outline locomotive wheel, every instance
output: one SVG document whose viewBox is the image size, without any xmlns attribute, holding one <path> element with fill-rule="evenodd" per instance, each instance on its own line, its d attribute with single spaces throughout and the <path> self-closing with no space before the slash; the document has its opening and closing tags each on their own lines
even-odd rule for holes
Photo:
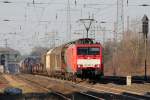
<svg viewBox="0 0 150 100">
<path fill-rule="evenodd" d="M 70 74 L 68 74 L 68 80 L 71 81 L 71 79 L 72 79 Z"/>
<path fill-rule="evenodd" d="M 76 82 L 77 78 L 77 76 L 75 75 L 73 75 L 72 80 L 72 82 Z"/>
</svg>

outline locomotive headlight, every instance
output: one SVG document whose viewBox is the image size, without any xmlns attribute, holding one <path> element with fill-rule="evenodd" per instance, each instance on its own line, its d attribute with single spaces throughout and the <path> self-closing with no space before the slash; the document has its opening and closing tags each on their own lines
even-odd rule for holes
<svg viewBox="0 0 150 100">
<path fill-rule="evenodd" d="M 78 65 L 78 68 L 80 68 L 80 65 Z"/>
<path fill-rule="evenodd" d="M 79 68 L 83 67 L 83 65 L 79 64 L 78 67 Z"/>
<path fill-rule="evenodd" d="M 98 66 L 99 69 L 101 67 L 99 63 Z"/>
<path fill-rule="evenodd" d="M 100 68 L 100 64 L 96 64 L 95 67 Z"/>
</svg>

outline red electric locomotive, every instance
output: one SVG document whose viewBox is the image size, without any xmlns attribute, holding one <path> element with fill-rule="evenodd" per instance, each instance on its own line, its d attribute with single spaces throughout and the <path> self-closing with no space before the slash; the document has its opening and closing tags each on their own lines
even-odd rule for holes
<svg viewBox="0 0 150 100">
<path fill-rule="evenodd" d="M 102 54 L 102 47 L 100 43 L 95 43 L 93 39 L 85 38 L 84 39 L 80 39 L 69 43 L 53 49 L 48 52 L 46 56 L 46 68 L 49 75 L 64 75 L 64 77 L 68 76 L 69 75 L 73 75 L 84 78 L 98 77 L 103 76 L 103 71 Z"/>
</svg>

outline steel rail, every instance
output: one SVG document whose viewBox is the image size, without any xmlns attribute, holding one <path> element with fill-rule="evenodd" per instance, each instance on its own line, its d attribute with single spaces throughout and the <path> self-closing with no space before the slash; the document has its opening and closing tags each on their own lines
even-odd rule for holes
<svg viewBox="0 0 150 100">
<path fill-rule="evenodd" d="M 105 100 L 105 99 L 92 95 L 88 93 L 82 92 L 78 92 L 81 94 L 92 98 L 98 100 Z"/>
<path fill-rule="evenodd" d="M 64 99 L 65 100 L 71 100 L 71 99 L 61 93 L 57 92 L 47 88 L 47 87 L 44 86 L 40 84 L 39 83 L 32 80 L 30 80 L 24 77 L 20 76 L 16 77 L 21 79 L 21 80 L 30 82 L 35 85 L 36 85 L 36 87 L 40 88 L 48 92 L 50 91 L 51 93 L 56 95 Z"/>
<path fill-rule="evenodd" d="M 53 91 L 52 93 L 56 95 L 61 97 L 66 100 L 71 100 L 71 99 L 62 94 L 63 93 L 55 92 Z"/>
</svg>

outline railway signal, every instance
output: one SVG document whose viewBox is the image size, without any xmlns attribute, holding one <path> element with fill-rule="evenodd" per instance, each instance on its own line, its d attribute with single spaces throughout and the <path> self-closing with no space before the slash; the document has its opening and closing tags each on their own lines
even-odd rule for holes
<svg viewBox="0 0 150 100">
<path fill-rule="evenodd" d="M 149 27 L 149 20 L 147 16 L 145 14 L 142 19 L 142 30 L 144 38 L 145 50 L 145 80 L 147 80 L 147 37 L 148 39 L 147 35 L 148 37 Z"/>
<path fill-rule="evenodd" d="M 142 30 L 144 37 L 145 35 L 147 39 L 147 35 L 149 30 L 149 21 L 148 23 L 149 20 L 147 16 L 145 14 L 142 19 Z"/>
</svg>

